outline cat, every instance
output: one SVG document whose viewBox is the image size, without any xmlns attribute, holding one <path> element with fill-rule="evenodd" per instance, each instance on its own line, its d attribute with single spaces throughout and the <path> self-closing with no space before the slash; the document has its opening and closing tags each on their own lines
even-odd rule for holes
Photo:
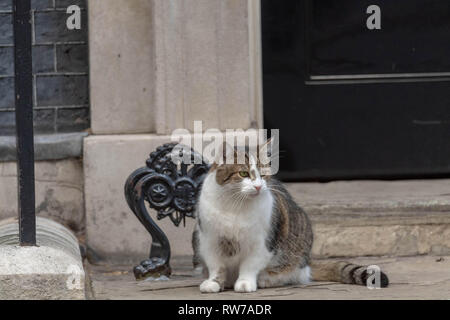
<svg viewBox="0 0 450 320">
<path fill-rule="evenodd" d="M 368 276 L 367 267 L 345 262 L 311 261 L 313 238 L 311 223 L 306 213 L 298 206 L 284 186 L 272 176 L 263 174 L 264 168 L 258 158 L 260 147 L 255 154 L 245 149 L 245 164 L 225 164 L 226 157 L 230 155 L 230 149 L 224 144 L 223 159 L 213 163 L 203 182 L 195 212 L 197 222 L 192 239 L 194 254 L 193 261 L 195 269 L 202 268 L 207 278 L 200 284 L 200 292 L 205 293 L 216 293 L 232 287 L 237 292 L 253 292 L 260 288 L 266 288 L 294 284 L 307 284 L 311 281 L 329 281 L 365 285 Z M 381 287 L 386 287 L 389 282 L 387 275 L 381 272 Z M 237 160 L 239 148 L 232 148 L 232 157 Z M 266 148 L 270 141 L 265 144 Z"/>
</svg>

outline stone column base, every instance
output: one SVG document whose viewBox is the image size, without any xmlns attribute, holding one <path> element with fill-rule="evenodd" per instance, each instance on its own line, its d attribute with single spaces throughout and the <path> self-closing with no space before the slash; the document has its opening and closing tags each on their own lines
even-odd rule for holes
<svg viewBox="0 0 450 320">
<path fill-rule="evenodd" d="M 48 219 L 37 218 L 37 247 L 19 247 L 18 242 L 18 222 L 16 218 L 0 221 L 0 300 L 25 299 L 41 300 L 46 299 L 85 299 L 85 275 L 77 239 L 65 227 Z"/>
</svg>

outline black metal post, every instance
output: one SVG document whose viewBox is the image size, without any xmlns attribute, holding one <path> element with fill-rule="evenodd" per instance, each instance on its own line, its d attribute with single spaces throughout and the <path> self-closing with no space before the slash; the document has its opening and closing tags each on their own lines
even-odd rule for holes
<svg viewBox="0 0 450 320">
<path fill-rule="evenodd" d="M 15 92 L 16 135 L 17 143 L 17 156 L 18 190 L 19 232 L 21 246 L 36 246 L 35 189 L 34 164 L 33 110 L 33 92 L 32 69 L 32 38 L 31 15 L 31 7 L 30 0 L 12 0 L 14 11 L 14 34 Z"/>
</svg>

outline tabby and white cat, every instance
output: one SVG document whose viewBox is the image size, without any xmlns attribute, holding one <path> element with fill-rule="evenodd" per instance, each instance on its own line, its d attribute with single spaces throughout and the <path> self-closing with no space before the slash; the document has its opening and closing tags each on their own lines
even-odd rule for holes
<svg viewBox="0 0 450 320">
<path fill-rule="evenodd" d="M 260 288 L 274 287 L 290 284 L 306 284 L 312 280 L 321 281 L 333 281 L 345 283 L 365 285 L 368 275 L 366 266 L 360 266 L 345 262 L 315 262 L 310 259 L 313 236 L 310 220 L 306 214 L 295 202 L 281 183 L 268 175 L 262 175 L 262 165 L 257 156 L 258 152 L 252 153 L 247 150 L 244 164 L 219 164 L 217 160 L 212 166 L 203 183 L 196 211 L 197 224 L 193 235 L 194 267 L 202 267 L 208 278 L 199 286 L 202 293 L 214 293 L 233 287 L 236 292 L 253 292 Z M 381 286 L 388 286 L 388 277 L 382 272 L 381 277 Z M 234 157 L 237 160 L 237 149 L 233 149 Z"/>
</svg>

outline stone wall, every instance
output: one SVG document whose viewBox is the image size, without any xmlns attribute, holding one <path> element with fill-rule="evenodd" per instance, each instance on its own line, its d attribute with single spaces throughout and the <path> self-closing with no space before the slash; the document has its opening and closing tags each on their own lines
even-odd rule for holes
<svg viewBox="0 0 450 320">
<path fill-rule="evenodd" d="M 192 129 L 194 120 L 204 120 L 204 130 L 211 128 L 244 128 L 262 126 L 260 33 L 259 24 L 259 0 L 97 0 L 89 2 L 89 41 L 91 84 L 92 133 L 97 134 L 128 134 L 145 133 L 170 134 L 174 129 L 183 128 Z"/>
<path fill-rule="evenodd" d="M 38 161 L 35 166 L 36 178 L 36 215 L 49 218 L 68 227 L 78 235 L 82 235 L 84 231 L 84 224 L 83 177 L 83 170 L 82 161 L 78 159 L 69 159 L 71 160 L 49 161 Z M 17 171 L 15 162 L 0 162 L 0 220 L 11 217 L 17 217 Z"/>
<path fill-rule="evenodd" d="M 89 109 L 88 56 L 87 33 L 88 26 L 85 0 L 32 0 L 33 46 L 34 115 L 36 133 L 53 133 L 81 131 L 89 127 Z M 13 33 L 11 0 L 0 0 L 0 134 L 14 134 L 15 126 L 14 101 L 14 60 Z M 82 9 L 81 30 L 68 30 L 66 26 L 66 20 L 69 16 L 66 12 L 67 7 L 73 4 L 79 5 Z"/>
</svg>

